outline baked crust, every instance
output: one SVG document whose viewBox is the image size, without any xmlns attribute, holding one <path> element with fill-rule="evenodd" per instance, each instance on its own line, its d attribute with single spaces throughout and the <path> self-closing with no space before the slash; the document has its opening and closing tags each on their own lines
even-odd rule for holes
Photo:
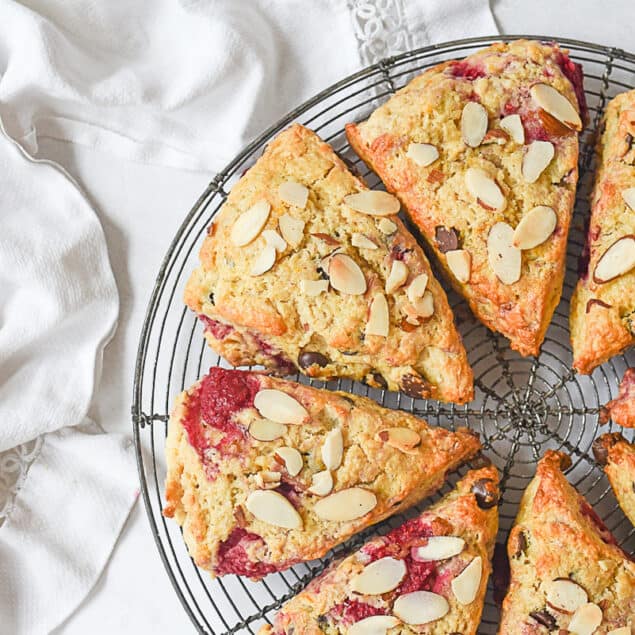
<svg viewBox="0 0 635 635">
<path fill-rule="evenodd" d="M 635 525 L 635 445 L 628 442 L 620 433 L 607 433 L 597 438 L 593 446 L 595 457 L 599 465 L 603 467 L 620 506 L 633 525 Z"/>
<path fill-rule="evenodd" d="M 347 137 L 358 154 L 380 177 L 389 191 L 397 195 L 454 287 L 466 298 L 475 316 L 491 329 L 508 337 L 511 347 L 524 355 L 537 355 L 561 293 L 565 264 L 566 244 L 577 184 L 578 134 L 546 115 L 530 97 L 530 86 L 546 82 L 577 107 L 576 91 L 585 115 L 581 70 L 556 46 L 521 40 L 493 45 L 460 61 L 450 61 L 426 70 L 379 107 L 364 123 L 347 125 Z M 555 229 L 544 243 L 522 252 L 521 276 L 517 282 L 504 285 L 489 265 L 487 243 L 490 231 L 495 222 L 505 222 L 514 229 L 524 215 L 536 206 L 552 206 L 558 219 Z M 556 155 L 534 183 L 526 183 L 521 171 L 525 149 L 500 127 L 500 118 L 518 113 L 522 120 L 525 144 L 536 140 L 552 142 Z M 496 181 L 506 199 L 506 208 L 500 212 L 485 206 L 468 191 L 464 177 L 468 168 L 480 168 Z M 449 267 L 443 245 L 436 240 L 438 227 L 458 232 L 458 245 L 471 255 L 471 272 L 468 283 L 460 282 Z M 461 135 L 461 119 L 464 106 L 471 101 L 481 102 L 488 114 L 488 132 L 479 147 L 468 147 Z M 411 143 L 435 144 L 441 157 L 423 168 L 406 155 Z"/>
<path fill-rule="evenodd" d="M 517 518 L 508 540 L 508 552 L 511 569 L 511 583 L 503 604 L 499 635 L 531 635 L 552 632 L 566 632 L 573 616 L 547 605 L 547 585 L 557 579 L 568 578 L 584 589 L 590 602 L 599 606 L 602 612 L 602 621 L 594 634 L 604 635 L 614 629 L 632 624 L 629 620 L 635 613 L 635 565 L 617 545 L 613 537 L 585 499 L 569 484 L 561 470 L 571 465 L 569 456 L 549 450 L 538 464 L 536 475 L 524 493 Z"/>
<path fill-rule="evenodd" d="M 385 536 L 372 538 L 359 550 L 332 566 L 314 580 L 299 594 L 283 605 L 272 625 L 261 628 L 260 635 L 288 635 L 301 633 L 305 635 L 337 635 L 346 633 L 350 625 L 371 614 L 390 614 L 395 600 L 404 592 L 428 590 L 445 597 L 449 605 L 449 612 L 443 617 L 427 624 L 410 627 L 403 623 L 387 630 L 390 635 L 417 633 L 429 635 L 445 635 L 449 633 L 476 634 L 483 608 L 498 524 L 498 509 L 495 500 L 484 510 L 472 490 L 488 481 L 493 497 L 498 498 L 498 473 L 494 467 L 487 467 L 468 472 L 451 492 L 419 516 L 408 521 Z M 378 595 L 360 594 L 351 590 L 350 581 L 370 563 L 382 557 L 392 557 L 406 562 L 407 576 L 394 591 Z M 462 553 L 447 559 L 422 565 L 413 561 L 410 551 L 411 547 L 428 544 L 428 537 L 441 535 L 461 537 L 466 543 Z M 461 604 L 455 597 L 450 583 L 478 555 L 482 560 L 483 566 L 480 584 L 475 599 L 469 604 Z"/>
<path fill-rule="evenodd" d="M 473 399 L 473 375 L 445 293 L 432 273 L 424 253 L 396 215 L 382 218 L 360 213 L 343 203 L 344 197 L 367 189 L 363 181 L 351 173 L 329 145 L 308 129 L 295 124 L 275 137 L 256 164 L 236 183 L 212 225 L 200 251 L 200 266 L 192 273 L 185 290 L 185 303 L 205 320 L 207 343 L 234 366 L 261 364 L 281 375 L 299 371 L 316 378 L 346 377 L 364 381 L 373 387 L 403 390 L 411 396 L 463 403 Z M 262 232 L 250 243 L 239 248 L 229 239 L 236 219 L 254 204 L 265 199 L 272 208 L 263 230 L 279 230 L 279 218 L 286 214 L 305 223 L 300 242 L 295 248 L 287 243 L 272 269 L 259 276 L 249 275 L 252 265 L 266 244 Z M 314 298 L 303 293 L 300 281 L 324 279 L 324 260 L 337 249 L 354 259 L 365 275 L 367 290 L 361 295 L 346 295 L 331 288 Z M 389 336 L 365 335 L 372 299 L 384 290 L 387 276 L 395 259 L 405 263 L 409 277 L 396 291 L 386 294 L 389 307 Z M 405 292 L 409 284 L 418 274 L 428 274 L 427 290 L 433 295 L 434 313 L 428 319 L 414 316 Z M 279 196 L 278 187 L 289 179 L 310 188 L 305 208 L 287 205 Z M 361 234 L 376 244 L 378 249 L 352 247 L 352 234 Z M 387 219 L 397 227 L 387 234 L 379 228 Z"/>
<path fill-rule="evenodd" d="M 619 392 L 617 397 L 609 402 L 601 409 L 600 416 L 601 423 L 605 423 L 610 419 L 616 423 L 624 427 L 635 427 L 635 368 L 628 368 L 625 372 L 619 387 Z"/>
<path fill-rule="evenodd" d="M 594 274 L 597 263 L 609 247 L 622 237 L 635 234 L 635 209 L 630 209 L 622 197 L 622 191 L 635 186 L 635 89 L 616 97 L 607 104 L 602 125 L 603 131 L 597 143 L 597 168 L 591 200 L 591 216 L 585 249 L 581 261 L 581 276 L 571 300 L 570 327 L 573 356 L 573 368 L 587 375 L 596 367 L 635 343 L 635 269 L 604 283 L 596 281 Z"/>
<path fill-rule="evenodd" d="M 169 422 L 166 449 L 167 466 L 165 515 L 173 518 L 182 526 L 184 539 L 196 564 L 216 575 L 238 573 L 257 579 L 270 572 L 286 568 L 295 563 L 321 557 L 330 549 L 362 529 L 412 505 L 441 487 L 446 474 L 479 451 L 480 443 L 470 430 L 460 429 L 455 432 L 429 426 L 422 420 L 401 411 L 385 409 L 370 399 L 346 393 L 325 391 L 259 373 L 212 368 L 207 376 L 178 396 Z M 362 517 L 341 522 L 324 520 L 315 513 L 315 505 L 324 498 L 308 491 L 314 474 L 326 469 L 321 453 L 326 434 L 338 426 L 342 433 L 344 450 L 340 466 L 332 470 L 334 492 L 360 486 L 376 496 L 376 505 Z M 263 419 L 254 406 L 255 395 L 266 388 L 286 392 L 305 407 L 309 418 L 303 425 L 287 425 L 282 436 L 272 441 L 256 441 L 247 430 L 251 422 Z M 302 519 L 302 528 L 285 529 L 257 518 L 247 509 L 246 502 L 252 492 L 263 488 L 262 479 L 271 477 L 272 473 L 279 475 L 280 481 L 274 488 L 296 508 Z M 379 431 L 394 427 L 413 429 L 422 440 L 416 447 L 402 451 L 378 437 Z M 275 452 L 284 445 L 294 448 L 302 454 L 302 470 L 292 477 Z"/>
</svg>

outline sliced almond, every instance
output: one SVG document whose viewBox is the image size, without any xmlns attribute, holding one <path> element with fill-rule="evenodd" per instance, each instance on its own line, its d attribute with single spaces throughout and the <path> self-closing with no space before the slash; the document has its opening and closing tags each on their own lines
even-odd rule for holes
<svg viewBox="0 0 635 635">
<path fill-rule="evenodd" d="M 245 246 L 254 240 L 260 233 L 268 220 L 271 208 L 270 204 L 265 200 L 260 200 L 237 218 L 232 227 L 230 235 L 230 239 L 233 244 L 237 246 Z"/>
<path fill-rule="evenodd" d="M 607 282 L 630 271 L 635 265 L 635 235 L 628 235 L 619 239 L 608 248 L 600 258 L 596 265 L 593 276 L 595 282 L 602 283 Z"/>
<path fill-rule="evenodd" d="M 328 292 L 329 282 L 326 280 L 300 280 L 300 289 L 303 294 L 308 296 L 313 297 L 317 296 L 324 292 Z"/>
<path fill-rule="evenodd" d="M 459 603 L 463 605 L 467 605 L 473 602 L 476 597 L 481 584 L 482 572 L 482 558 L 478 556 L 473 559 L 461 573 L 452 580 L 451 587 L 454 595 Z"/>
<path fill-rule="evenodd" d="M 425 167 L 435 162 L 439 157 L 438 149 L 434 145 L 425 143 L 410 143 L 406 154 L 410 159 L 420 166 Z"/>
<path fill-rule="evenodd" d="M 626 203 L 631 209 L 631 210 L 635 211 L 635 187 L 633 187 L 622 190 L 621 194 L 623 199 Z"/>
<path fill-rule="evenodd" d="M 547 141 L 534 141 L 527 146 L 523 157 L 521 171 L 524 181 L 528 183 L 534 183 L 551 162 L 555 154 L 555 150 L 553 144 Z"/>
<path fill-rule="evenodd" d="M 522 250 L 532 249 L 546 241 L 552 234 L 557 224 L 557 216 L 555 212 L 551 207 L 545 206 L 536 206 L 527 213 L 521 220 L 514 231 L 512 245 Z"/>
<path fill-rule="evenodd" d="M 284 496 L 277 492 L 270 490 L 258 490 L 250 493 L 246 500 L 245 506 L 256 518 L 268 524 L 288 529 L 301 529 L 303 526 L 302 518 L 290 502 Z"/>
<path fill-rule="evenodd" d="M 394 260 L 392 263 L 391 269 L 387 278 L 385 288 L 386 293 L 391 294 L 404 284 L 408 276 L 408 268 L 401 260 Z"/>
<path fill-rule="evenodd" d="M 365 330 L 365 335 L 373 335 L 383 337 L 388 337 L 390 325 L 389 310 L 388 302 L 383 294 L 379 293 L 374 296 L 370 306 L 369 316 Z"/>
<path fill-rule="evenodd" d="M 428 539 L 427 545 L 415 547 L 411 548 L 411 556 L 414 560 L 419 562 L 444 560 L 455 556 L 461 553 L 465 546 L 465 540 L 459 537 L 451 536 L 433 536 Z"/>
<path fill-rule="evenodd" d="M 571 129 L 578 131 L 582 130 L 582 122 L 575 108 L 568 99 L 550 85 L 540 83 L 531 87 L 530 92 L 532 98 L 537 104 L 541 108 Z"/>
<path fill-rule="evenodd" d="M 353 259 L 346 255 L 339 253 L 330 258 L 328 264 L 328 272 L 331 285 L 333 288 L 343 293 L 351 295 L 361 295 L 366 292 L 367 286 L 365 277 L 361 269 Z"/>
<path fill-rule="evenodd" d="M 488 117 L 487 112 L 483 105 L 477 102 L 470 101 L 466 103 L 463 109 L 461 119 L 461 129 L 463 141 L 469 146 L 473 148 L 478 147 L 481 143 L 487 132 L 488 124 Z"/>
<path fill-rule="evenodd" d="M 359 487 L 353 487 L 336 492 L 317 502 L 314 507 L 315 514 L 320 518 L 327 521 L 345 522 L 353 520 L 364 516 L 372 510 L 377 504 L 377 500 L 374 493 L 366 489 Z"/>
<path fill-rule="evenodd" d="M 417 432 L 409 428 L 401 427 L 393 427 L 380 430 L 376 436 L 385 444 L 406 453 L 411 453 L 421 443 L 421 437 Z"/>
<path fill-rule="evenodd" d="M 469 252 L 462 249 L 447 251 L 445 254 L 448 267 L 460 283 L 466 283 L 469 281 L 471 273 L 471 257 Z"/>
<path fill-rule="evenodd" d="M 574 614 L 567 628 L 573 635 L 592 635 L 602 622 L 603 614 L 599 606 L 593 603 L 587 603 L 578 608 Z"/>
<path fill-rule="evenodd" d="M 393 613 L 405 623 L 411 625 L 426 624 L 437 620 L 443 617 L 448 613 L 450 608 L 448 602 L 443 596 L 427 591 L 416 591 L 399 596 L 395 601 L 393 607 Z"/>
<path fill-rule="evenodd" d="M 521 118 L 518 114 L 514 114 L 505 117 L 500 120 L 500 127 L 509 134 L 515 143 L 522 145 L 525 140 L 524 129 Z"/>
<path fill-rule="evenodd" d="M 494 179 L 493 179 L 483 170 L 479 168 L 470 168 L 466 171 L 465 178 L 466 186 L 470 194 L 479 201 L 491 208 L 498 211 L 504 210 L 506 206 L 506 200 L 500 188 Z"/>
<path fill-rule="evenodd" d="M 393 628 L 399 624 L 399 620 L 393 616 L 387 615 L 375 615 L 363 619 L 351 625 L 347 631 L 347 635 L 385 635 L 389 629 Z"/>
<path fill-rule="evenodd" d="M 513 245 L 514 230 L 506 223 L 498 222 L 493 225 L 488 236 L 487 248 L 488 252 L 488 260 L 491 268 L 502 283 L 507 284 L 512 284 L 519 280 L 521 272 L 521 251 Z"/>
<path fill-rule="evenodd" d="M 428 289 L 421 298 L 411 301 L 411 305 L 419 317 L 426 318 L 432 316 L 434 312 L 434 298 L 432 294 Z"/>
<path fill-rule="evenodd" d="M 255 395 L 254 402 L 254 406 L 263 417 L 272 421 L 284 424 L 303 424 L 308 418 L 308 413 L 304 407 L 295 399 L 286 393 L 275 389 L 262 389 Z"/>
<path fill-rule="evenodd" d="M 313 474 L 312 479 L 312 483 L 308 490 L 310 492 L 319 496 L 326 496 L 331 492 L 334 483 L 331 472 L 327 469 Z"/>
<path fill-rule="evenodd" d="M 267 244 L 272 246 L 279 252 L 284 251 L 287 245 L 284 239 L 280 235 L 277 231 L 271 229 L 267 229 L 262 232 L 263 237 L 264 237 Z"/>
<path fill-rule="evenodd" d="M 379 247 L 375 243 L 364 235 L 359 233 L 354 233 L 352 236 L 351 243 L 354 247 L 375 250 Z"/>
<path fill-rule="evenodd" d="M 574 613 L 579 607 L 588 602 L 588 597 L 587 593 L 581 586 L 569 579 L 564 578 L 560 578 L 549 582 L 545 585 L 546 589 L 546 599 L 548 604 L 553 608 L 569 614 Z"/>
<path fill-rule="evenodd" d="M 303 237 L 305 222 L 286 214 L 284 214 L 279 218 L 278 223 L 280 231 L 285 241 L 295 248 L 297 248 L 301 242 Z"/>
<path fill-rule="evenodd" d="M 285 445 L 284 447 L 278 448 L 275 453 L 284 462 L 285 468 L 288 474 L 293 477 L 299 474 L 303 467 L 303 459 L 301 453 L 296 449 Z"/>
<path fill-rule="evenodd" d="M 398 199 L 392 195 L 383 191 L 366 190 L 355 194 L 348 195 L 344 197 L 344 203 L 356 211 L 369 215 L 380 216 L 387 216 L 397 214 L 400 208 L 400 203 Z"/>
<path fill-rule="evenodd" d="M 380 231 L 386 235 L 390 235 L 396 232 L 398 228 L 396 223 L 387 218 L 380 218 L 377 223 L 377 226 Z"/>
<path fill-rule="evenodd" d="M 286 181 L 281 183 L 278 189 L 278 197 L 284 202 L 290 205 L 303 209 L 306 205 L 308 199 L 309 191 L 307 187 L 295 181 Z"/>
<path fill-rule="evenodd" d="M 390 557 L 384 557 L 373 562 L 366 566 L 361 573 L 352 578 L 350 585 L 352 590 L 357 593 L 365 595 L 380 595 L 391 591 L 398 587 L 407 572 L 407 568 L 404 561 Z"/>
<path fill-rule="evenodd" d="M 421 298 L 422 298 L 426 290 L 427 285 L 428 281 L 428 275 L 425 273 L 423 273 L 418 275 L 412 280 L 407 289 L 406 293 L 409 300 L 412 303 Z"/>
<path fill-rule="evenodd" d="M 255 419 L 249 426 L 248 430 L 250 435 L 256 440 L 265 442 L 274 440 L 284 436 L 286 429 L 286 425 L 267 419 Z"/>
<path fill-rule="evenodd" d="M 281 479 L 281 475 L 279 472 L 267 471 L 262 471 L 257 474 L 255 479 L 258 486 L 263 489 L 274 489 L 280 485 Z"/>
<path fill-rule="evenodd" d="M 276 257 L 276 250 L 271 244 L 266 244 L 253 263 L 250 272 L 250 276 L 259 276 L 265 273 L 271 269 L 275 263 Z"/>
<path fill-rule="evenodd" d="M 343 455 L 343 438 L 341 429 L 338 427 L 329 431 L 325 437 L 321 450 L 322 461 L 328 470 L 335 470 L 340 466 Z"/>
</svg>

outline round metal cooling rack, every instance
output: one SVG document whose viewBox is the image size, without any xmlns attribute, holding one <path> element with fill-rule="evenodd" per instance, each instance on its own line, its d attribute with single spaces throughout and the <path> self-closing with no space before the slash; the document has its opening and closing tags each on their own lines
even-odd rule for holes
<svg viewBox="0 0 635 635">
<path fill-rule="evenodd" d="M 584 241 L 583 228 L 587 214 L 594 159 L 593 141 L 605 104 L 616 94 L 635 87 L 635 55 L 620 50 L 577 41 L 541 36 L 505 36 L 468 39 L 422 48 L 384 60 L 341 81 L 307 101 L 260 136 L 214 178 L 177 231 L 160 268 L 141 333 L 135 377 L 132 418 L 142 492 L 153 535 L 172 585 L 199 633 L 255 633 L 262 624 L 271 621 L 277 609 L 337 555 L 354 547 L 372 532 L 384 532 L 402 522 L 402 517 L 392 518 L 352 539 L 322 560 L 299 565 L 255 583 L 234 575 L 214 580 L 194 565 L 187 552 L 177 524 L 162 517 L 165 468 L 163 451 L 169 410 L 174 397 L 213 366 L 225 363 L 204 345 L 202 330 L 196 317 L 182 305 L 182 291 L 188 275 L 197 263 L 197 252 L 206 229 L 238 177 L 258 158 L 269 139 L 295 120 L 313 129 L 366 178 L 370 186 L 378 186 L 378 180 L 349 148 L 343 130 L 345 123 L 365 119 L 374 108 L 426 68 L 443 61 L 464 56 L 496 41 L 525 37 L 559 43 L 570 50 L 571 57 L 585 66 L 585 89 L 592 121 L 581 137 L 580 181 L 567 255 L 567 272 L 563 295 L 538 357 L 523 358 L 509 349 L 508 342 L 475 321 L 463 301 L 453 294 L 449 295 L 476 379 L 476 400 L 463 407 L 376 390 L 348 381 L 330 382 L 325 386 L 369 395 L 385 405 L 421 415 L 432 424 L 452 428 L 462 424 L 479 431 L 486 453 L 502 472 L 503 497 L 500 508 L 500 543 L 505 541 L 523 491 L 534 474 L 536 461 L 549 448 L 566 450 L 574 460 L 567 477 L 590 502 L 627 551 L 635 552 L 635 532 L 618 507 L 602 472 L 595 466 L 590 449 L 595 436 L 616 427 L 611 423 L 599 428 L 598 408 L 614 395 L 625 367 L 635 364 L 634 351 L 615 358 L 585 377 L 572 371 L 568 326 L 569 302 L 577 277 L 577 261 Z M 498 612 L 489 589 L 480 633 L 493 634 L 497 630 Z M 456 474 L 435 499 L 450 489 L 460 474 Z"/>
</svg>

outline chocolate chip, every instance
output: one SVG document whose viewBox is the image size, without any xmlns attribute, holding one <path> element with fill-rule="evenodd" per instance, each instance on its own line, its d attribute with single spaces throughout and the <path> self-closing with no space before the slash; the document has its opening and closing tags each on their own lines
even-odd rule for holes
<svg viewBox="0 0 635 635">
<path fill-rule="evenodd" d="M 595 460 L 600 466 L 605 466 L 608 461 L 608 454 L 610 449 L 617 443 L 623 439 L 620 433 L 607 433 L 594 440 L 592 445 L 592 449 Z"/>
<path fill-rule="evenodd" d="M 520 556 L 525 554 L 528 546 L 528 542 L 525 533 L 521 530 L 517 535 L 517 541 L 516 550 L 514 554 L 515 559 L 520 557 Z"/>
<path fill-rule="evenodd" d="M 635 480 L 632 484 L 632 488 L 634 493 L 635 493 Z"/>
<path fill-rule="evenodd" d="M 557 628 L 557 623 L 555 618 L 549 613 L 545 610 L 535 611 L 530 613 L 529 616 L 535 620 L 535 621 L 551 630 Z"/>
<path fill-rule="evenodd" d="M 449 251 L 458 249 L 459 243 L 459 234 L 455 228 L 447 228 L 444 226 L 437 226 L 435 229 L 435 239 L 440 252 L 445 253 Z"/>
<path fill-rule="evenodd" d="M 212 292 L 210 292 L 208 297 L 211 304 L 213 305 L 215 304 L 215 300 L 214 293 Z"/>
<path fill-rule="evenodd" d="M 497 484 L 491 479 L 483 478 L 474 482 L 471 489 L 472 492 L 475 496 L 478 506 L 482 509 L 489 509 L 497 505 L 499 498 L 499 492 Z"/>
<path fill-rule="evenodd" d="M 494 600 L 497 606 L 501 606 L 509 588 L 510 580 L 510 567 L 506 549 L 504 543 L 496 543 L 492 562 L 493 566 L 492 582 L 493 586 L 493 594 Z"/>
<path fill-rule="evenodd" d="M 431 395 L 430 386 L 424 379 L 419 376 L 409 374 L 402 377 L 400 389 L 408 396 L 414 398 L 429 398 Z"/>
<path fill-rule="evenodd" d="M 375 386 L 383 389 L 387 389 L 388 385 L 386 380 L 380 373 L 374 372 L 371 376 L 371 385 L 375 384 Z"/>
<path fill-rule="evenodd" d="M 306 369 L 314 365 L 321 367 L 328 365 L 330 361 L 327 357 L 322 354 L 317 352 L 305 351 L 300 354 L 298 358 L 298 364 L 302 369 Z"/>
</svg>

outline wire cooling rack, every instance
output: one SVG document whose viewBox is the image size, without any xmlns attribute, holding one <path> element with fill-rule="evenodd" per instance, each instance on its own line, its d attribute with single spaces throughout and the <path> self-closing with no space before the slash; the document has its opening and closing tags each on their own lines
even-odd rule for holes
<svg viewBox="0 0 635 635">
<path fill-rule="evenodd" d="M 548 448 L 563 449 L 574 459 L 568 478 L 591 503 L 627 551 L 635 552 L 635 532 L 617 506 L 603 473 L 594 464 L 590 446 L 598 434 L 615 428 L 614 424 L 599 427 L 598 409 L 614 395 L 626 365 L 635 365 L 635 352 L 616 357 L 586 377 L 572 371 L 568 326 L 569 302 L 577 277 L 577 261 L 582 248 L 594 162 L 593 141 L 606 102 L 618 93 L 635 87 L 635 54 L 589 43 L 544 36 L 500 36 L 468 39 L 423 48 L 383 60 L 333 85 L 287 115 L 241 152 L 208 186 L 178 229 L 161 265 L 141 333 L 136 366 L 132 418 L 143 497 L 155 541 L 174 589 L 199 633 L 256 633 L 261 625 L 271 621 L 277 609 L 337 555 L 354 547 L 372 532 L 384 532 L 400 523 L 404 517 L 392 518 L 346 543 L 322 560 L 299 565 L 255 583 L 232 575 L 215 581 L 195 566 L 187 553 L 177 524 L 163 519 L 164 446 L 168 414 L 174 397 L 213 366 L 225 363 L 204 345 L 202 329 L 195 316 L 182 305 L 182 294 L 186 278 L 197 263 L 197 252 L 207 228 L 239 176 L 258 158 L 269 139 L 295 120 L 313 129 L 374 187 L 379 182 L 348 146 L 343 130 L 345 123 L 364 120 L 373 109 L 421 71 L 441 61 L 462 57 L 494 42 L 522 37 L 557 42 L 569 49 L 573 59 L 583 64 L 591 121 L 581 138 L 580 181 L 569 243 L 563 296 L 538 357 L 523 358 L 509 349 L 507 341 L 474 321 L 465 303 L 453 294 L 449 295 L 476 379 L 476 397 L 469 405 L 457 406 L 376 390 L 348 381 L 329 382 L 326 386 L 367 395 L 390 407 L 405 409 L 443 427 L 468 426 L 480 433 L 486 453 L 501 471 L 503 494 L 500 509 L 500 543 L 505 541 L 523 491 L 534 474 L 536 461 Z M 492 597 L 491 580 L 480 633 L 491 634 L 497 631 L 498 611 Z M 465 468 L 461 469 L 432 501 L 450 489 Z"/>
</svg>

